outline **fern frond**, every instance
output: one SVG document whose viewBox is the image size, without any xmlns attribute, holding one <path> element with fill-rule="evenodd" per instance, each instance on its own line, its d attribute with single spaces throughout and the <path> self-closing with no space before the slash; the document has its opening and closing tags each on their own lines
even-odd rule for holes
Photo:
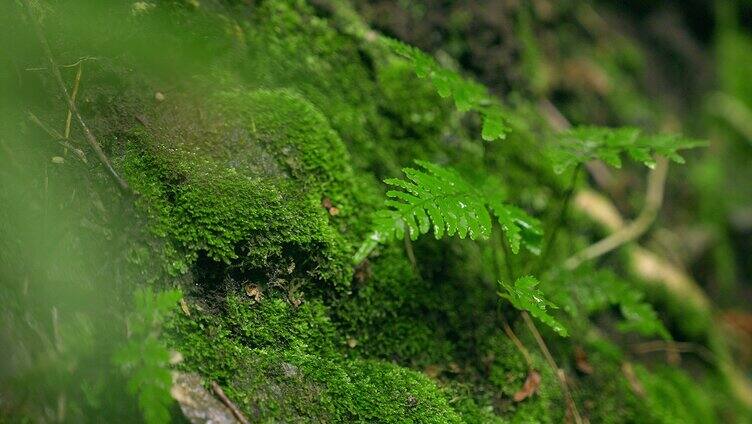
<svg viewBox="0 0 752 424">
<path fill-rule="evenodd" d="M 626 153 L 634 160 L 652 168 L 656 165 L 654 155 L 660 154 L 677 163 L 684 163 L 684 159 L 679 155 L 677 151 L 708 145 L 704 141 L 686 138 L 676 135 L 658 135 L 646 136 L 641 134 L 639 129 L 630 127 L 614 128 L 584 126 L 571 129 L 559 135 L 557 142 L 550 154 L 554 167 L 555 172 L 561 173 L 576 165 L 597 159 L 602 160 L 613 167 L 620 168 L 622 164 L 621 154 Z"/>
<path fill-rule="evenodd" d="M 671 336 L 651 304 L 644 299 L 644 293 L 638 288 L 609 271 L 589 269 L 585 268 L 574 273 L 568 273 L 559 277 L 559 281 L 554 285 L 557 289 L 547 294 L 561 305 L 563 310 L 574 320 L 581 323 L 586 323 L 589 316 L 617 305 L 623 318 L 617 325 L 618 330 L 624 332 L 633 332 L 646 337 L 658 336 L 669 341 Z"/>
<path fill-rule="evenodd" d="M 466 181 L 455 170 L 424 161 L 415 161 L 423 169 L 403 168 L 406 179 L 388 179 L 384 181 L 393 188 L 387 192 L 386 208 L 375 213 L 373 219 L 373 231 L 361 245 L 353 258 L 355 264 L 362 262 L 378 244 L 394 239 L 402 239 L 407 236 L 414 240 L 419 236 L 432 231 L 437 239 L 456 235 L 462 238 L 485 239 L 490 236 L 492 226 L 491 213 L 496 217 L 513 252 L 518 253 L 521 245 L 533 253 L 539 253 L 542 231 L 540 222 L 521 209 L 501 201 L 501 196 L 485 194 Z"/>
<path fill-rule="evenodd" d="M 412 62 L 416 75 L 420 78 L 429 78 L 440 96 L 444 98 L 452 98 L 458 110 L 465 112 L 472 110 L 482 114 L 482 138 L 487 141 L 492 141 L 498 139 L 504 139 L 509 131 L 501 108 L 497 101 L 489 94 L 485 86 L 464 78 L 455 72 L 441 66 L 430 56 L 418 49 L 397 40 L 382 36 L 382 42 L 396 54 L 405 58 Z"/>
<path fill-rule="evenodd" d="M 537 287 L 539 282 L 534 276 L 524 276 L 519 278 L 511 285 L 500 281 L 499 283 L 506 291 L 506 293 L 499 293 L 499 296 L 510 301 L 515 308 L 527 311 L 536 318 L 550 327 L 561 336 L 567 337 L 568 333 L 565 327 L 547 312 L 548 308 L 557 309 L 556 305 L 545 299 L 543 294 Z"/>
<path fill-rule="evenodd" d="M 461 239 L 469 236 L 472 240 L 489 237 L 491 226 L 491 219 L 483 201 L 483 196 L 460 176 L 456 171 L 423 161 L 415 161 L 423 169 L 403 168 L 407 179 L 389 179 L 384 181 L 395 189 L 387 191 L 388 199 L 386 203 L 392 218 L 391 224 L 386 218 L 386 214 L 382 212 L 377 223 L 377 229 L 385 232 L 392 231 L 395 238 L 402 239 L 407 231 L 407 235 L 414 240 L 419 236 L 433 230 L 435 237 L 440 240 L 445 234 L 449 236 L 458 235 Z"/>
</svg>

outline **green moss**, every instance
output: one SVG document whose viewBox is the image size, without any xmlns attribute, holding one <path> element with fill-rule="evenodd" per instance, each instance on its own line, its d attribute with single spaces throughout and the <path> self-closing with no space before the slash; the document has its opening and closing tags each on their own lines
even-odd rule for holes
<svg viewBox="0 0 752 424">
<path fill-rule="evenodd" d="M 459 416 L 449 405 L 444 393 L 430 380 L 422 374 L 384 362 L 372 361 L 335 361 L 310 355 L 283 353 L 268 351 L 256 351 L 250 357 L 243 371 L 232 381 L 231 386 L 240 404 L 256 422 L 364 422 L 403 423 L 454 423 L 462 422 Z"/>
<path fill-rule="evenodd" d="M 319 356 L 330 357 L 334 355 L 339 341 L 327 314 L 327 308 L 319 301 L 307 301 L 295 308 L 274 294 L 256 303 L 231 294 L 227 298 L 221 310 L 213 313 L 203 312 L 196 306 L 190 316 L 180 315 L 170 326 L 169 337 L 173 346 L 184 354 L 186 367 L 216 381 L 225 382 L 242 368 L 242 362 L 252 349 L 288 350 L 295 352 L 314 352 Z"/>
<path fill-rule="evenodd" d="M 325 114 L 331 125 L 349 145 L 375 145 L 384 138 L 386 121 L 381 117 L 374 99 L 378 98 L 378 92 L 370 74 L 369 63 L 360 55 L 358 43 L 351 38 L 338 32 L 326 20 L 316 16 L 308 3 L 300 0 L 264 1 L 256 9 L 250 19 L 242 23 L 248 42 L 248 60 L 242 66 L 241 77 L 252 86 L 270 88 L 293 87 Z M 355 157 L 355 161 L 362 166 L 367 162 L 367 158 Z"/>
<path fill-rule="evenodd" d="M 170 325 L 168 332 L 171 343 L 184 354 L 183 369 L 198 372 L 208 380 L 217 381 L 226 386 L 227 392 L 256 422 L 299 422 L 322 421 L 345 422 L 368 422 L 378 418 L 384 422 L 417 422 L 428 423 L 461 422 L 458 415 L 449 405 L 445 393 L 423 374 L 389 363 L 367 360 L 346 360 L 337 350 L 339 341 L 322 302 L 305 302 L 297 309 L 278 298 L 269 298 L 256 303 L 229 296 L 224 314 L 211 314 L 193 310 L 191 316 L 181 316 Z"/>
<path fill-rule="evenodd" d="M 328 224 L 325 212 L 318 202 L 287 181 L 244 174 L 242 170 L 225 167 L 203 155 L 160 146 L 145 145 L 143 141 L 133 141 L 121 164 L 131 185 L 141 196 L 139 201 L 151 218 L 153 233 L 167 239 L 166 254 L 172 258 L 171 271 L 184 273 L 202 252 L 212 259 L 227 263 L 238 258 L 250 268 L 262 268 L 285 255 L 301 260 L 293 255 L 298 251 L 311 252 L 312 259 L 307 272 L 321 280 L 342 283 L 347 282 L 348 247 Z"/>
<path fill-rule="evenodd" d="M 421 144 L 421 140 L 440 137 L 452 115 L 452 107 L 441 99 L 432 85 L 426 81 L 416 77 L 413 66 L 405 61 L 401 60 L 393 60 L 378 64 L 376 76 L 380 90 L 383 94 L 383 110 L 395 119 L 393 134 L 403 138 L 412 138 Z"/>
<path fill-rule="evenodd" d="M 202 251 L 211 259 L 222 262 L 239 261 L 247 268 L 263 268 L 287 255 L 300 262 L 300 256 L 310 256 L 307 274 L 329 282 L 347 284 L 350 276 L 349 252 L 353 249 L 348 241 L 358 242 L 369 229 L 368 214 L 380 200 L 378 188 L 367 179 L 355 178 L 344 144 L 315 106 L 293 91 L 285 89 L 229 92 L 218 94 L 200 108 L 208 109 L 215 121 L 210 130 L 200 131 L 178 138 L 163 128 L 157 135 L 135 131 L 120 164 L 132 186 L 142 195 L 141 203 L 152 219 L 154 233 L 169 240 L 166 249 L 174 272 L 185 272 Z"/>
<path fill-rule="evenodd" d="M 334 303 L 333 312 L 340 330 L 358 342 L 351 355 L 393 359 L 419 367 L 449 362 L 452 354 L 452 344 L 445 338 L 443 325 L 439 323 L 439 316 L 435 314 L 441 301 L 439 293 L 433 293 L 429 282 L 418 278 L 400 247 L 384 248 L 380 255 L 358 272 L 358 278 L 353 285 L 351 295 L 342 297 Z"/>
<path fill-rule="evenodd" d="M 380 190 L 368 179 L 356 178 L 351 165 L 352 159 L 339 135 L 329 124 L 328 120 L 317 107 L 292 89 L 246 91 L 219 94 L 218 99 L 223 116 L 237 116 L 242 126 L 252 129 L 250 136 L 275 158 L 280 168 L 313 198 L 328 199 L 336 210 L 330 213 L 332 222 L 341 233 L 350 237 L 353 242 L 358 242 L 369 229 L 362 224 L 368 223 L 367 212 L 381 203 Z M 230 157 L 237 158 L 239 154 L 232 152 Z"/>
<path fill-rule="evenodd" d="M 383 422 L 419 423 L 441 423 L 462 422 L 458 414 L 449 406 L 446 398 L 431 380 L 423 374 L 387 363 L 374 361 L 354 361 L 349 366 L 352 383 L 352 406 L 359 412 L 358 419 L 364 422 L 379 420 Z"/>
</svg>

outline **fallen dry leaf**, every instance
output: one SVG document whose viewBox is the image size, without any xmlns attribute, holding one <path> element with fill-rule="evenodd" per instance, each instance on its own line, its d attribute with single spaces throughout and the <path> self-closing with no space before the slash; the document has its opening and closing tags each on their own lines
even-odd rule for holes
<svg viewBox="0 0 752 424">
<path fill-rule="evenodd" d="M 354 279 L 359 283 L 364 283 L 370 278 L 372 273 L 370 263 L 366 258 L 362 263 L 357 266 L 354 273 Z"/>
<path fill-rule="evenodd" d="M 245 287 L 245 291 L 248 296 L 256 302 L 260 302 L 263 296 L 260 286 L 253 284 L 247 284 Z"/>
<path fill-rule="evenodd" d="M 441 369 L 438 365 L 430 364 L 424 368 L 424 373 L 428 376 L 432 378 L 435 378 L 439 376 L 442 370 Z"/>
<path fill-rule="evenodd" d="M 628 382 L 630 387 L 635 394 L 644 398 L 645 394 L 645 390 L 642 384 L 637 377 L 634 371 L 633 365 L 629 362 L 624 362 L 621 368 L 624 375 Z"/>
<path fill-rule="evenodd" d="M 184 298 L 181 298 L 180 301 L 180 307 L 183 312 L 185 315 L 189 316 L 191 315 L 190 312 L 188 305 Z"/>
<path fill-rule="evenodd" d="M 588 362 L 587 354 L 582 347 L 576 346 L 574 350 L 575 363 L 578 370 L 585 374 L 593 374 L 593 369 L 592 365 Z"/>
<path fill-rule="evenodd" d="M 520 402 L 536 393 L 536 392 L 540 386 L 541 381 L 541 377 L 539 373 L 535 370 L 531 370 L 528 375 L 521 389 L 513 395 L 513 400 L 516 402 Z"/>
</svg>

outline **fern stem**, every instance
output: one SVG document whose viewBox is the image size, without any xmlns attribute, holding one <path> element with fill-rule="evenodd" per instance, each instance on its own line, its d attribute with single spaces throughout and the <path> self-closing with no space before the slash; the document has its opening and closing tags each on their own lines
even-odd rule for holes
<svg viewBox="0 0 752 424">
<path fill-rule="evenodd" d="M 564 375 L 560 370 L 549 350 L 545 342 L 530 316 L 525 310 L 521 314 L 528 328 L 533 335 L 540 349 L 558 381 L 564 395 L 569 408 L 572 413 L 575 424 L 582 424 L 583 422 Z"/>
<path fill-rule="evenodd" d="M 516 277 L 514 270 L 514 265 L 512 262 L 512 253 L 504 235 L 504 230 L 500 228 L 498 239 L 498 243 L 500 243 L 504 254 L 504 261 L 509 280 L 512 282 L 515 281 Z"/>
<path fill-rule="evenodd" d="M 510 338 L 517 349 L 523 356 L 527 364 L 529 370 L 534 370 L 534 364 L 531 356 L 529 352 L 525 347 L 521 341 L 516 335 L 501 311 L 499 311 L 499 315 L 501 318 L 503 328 L 506 335 Z"/>
<path fill-rule="evenodd" d="M 546 262 L 555 241 L 558 231 L 563 225 L 567 212 L 570 201 L 571 200 L 582 165 L 578 164 L 573 170 L 572 177 L 563 197 L 558 213 L 551 224 L 546 229 L 547 237 L 540 255 L 534 274 L 538 274 Z"/>
<path fill-rule="evenodd" d="M 405 250 L 414 272 L 420 278 L 419 268 L 418 270 L 417 261 L 414 252 L 412 242 L 409 235 L 404 236 L 404 244 Z"/>
</svg>

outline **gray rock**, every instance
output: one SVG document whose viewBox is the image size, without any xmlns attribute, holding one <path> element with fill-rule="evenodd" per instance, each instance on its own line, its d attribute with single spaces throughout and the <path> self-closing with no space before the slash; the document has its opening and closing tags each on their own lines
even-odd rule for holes
<svg viewBox="0 0 752 424">
<path fill-rule="evenodd" d="M 234 424 L 239 422 L 232 413 L 230 409 L 212 395 L 208 390 L 203 387 L 201 378 L 198 374 L 192 373 L 185 373 L 175 372 L 173 375 L 173 385 L 171 389 L 171 396 L 179 403 L 180 408 L 187 420 L 193 424 Z"/>
</svg>

